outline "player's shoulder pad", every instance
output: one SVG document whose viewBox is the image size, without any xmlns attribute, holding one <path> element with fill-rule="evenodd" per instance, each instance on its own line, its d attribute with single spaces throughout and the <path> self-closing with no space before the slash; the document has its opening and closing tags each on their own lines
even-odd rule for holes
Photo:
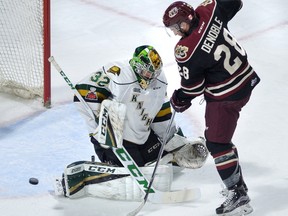
<svg viewBox="0 0 288 216">
<path fill-rule="evenodd" d="M 133 76 L 132 70 L 127 60 L 127 64 L 124 60 L 123 62 L 117 61 L 116 62 L 112 62 L 103 66 L 103 70 L 106 75 L 112 80 L 117 83 L 127 83 L 134 82 L 136 79 L 134 74 Z"/>
<path fill-rule="evenodd" d="M 109 76 L 120 76 L 120 75 L 125 67 L 125 64 L 121 62 L 110 62 L 103 66 L 103 71 Z"/>
</svg>

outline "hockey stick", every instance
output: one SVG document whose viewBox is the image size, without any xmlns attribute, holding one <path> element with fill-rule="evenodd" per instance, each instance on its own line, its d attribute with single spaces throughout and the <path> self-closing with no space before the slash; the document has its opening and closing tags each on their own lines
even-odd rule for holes
<svg viewBox="0 0 288 216">
<path fill-rule="evenodd" d="M 73 84 L 66 75 L 58 64 L 55 60 L 53 56 L 50 56 L 48 59 L 49 62 L 52 63 L 55 68 L 60 74 L 73 91 L 74 93 L 81 102 L 85 109 L 94 120 L 96 119 L 95 115 L 94 114 L 88 105 L 77 90 Z"/>
<path fill-rule="evenodd" d="M 150 195 L 149 201 L 156 203 L 168 203 L 185 202 L 194 200 L 200 198 L 200 191 L 198 188 L 192 189 L 188 189 L 176 191 L 172 191 L 166 192 L 159 191 L 152 187 L 152 183 L 149 190 L 147 190 L 147 186 L 149 185 L 149 181 L 145 177 L 126 149 L 121 146 L 117 147 L 113 146 L 112 149 L 114 153 L 119 159 L 123 165 L 127 170 L 143 192 L 154 193 Z M 75 87 L 60 67 L 55 60 L 53 56 L 48 59 L 50 63 L 52 63 L 55 68 L 60 74 L 73 91 L 83 106 L 86 111 L 90 114 L 93 119 L 96 119 L 93 112 L 86 102 L 79 93 Z"/>
<path fill-rule="evenodd" d="M 153 172 L 151 176 L 151 178 L 148 187 L 147 191 L 141 204 L 134 210 L 127 214 L 129 215 L 126 216 L 134 216 L 138 214 L 144 206 L 146 203 L 148 199 L 149 193 L 150 195 L 149 191 L 152 186 L 155 176 L 159 163 L 160 160 L 163 154 L 165 145 L 166 145 L 168 138 L 169 135 L 171 130 L 175 115 L 176 112 L 172 112 L 172 115 L 164 136 L 162 142 L 159 138 L 160 144 L 161 142 L 161 147 L 159 152 L 158 155 Z"/>
</svg>

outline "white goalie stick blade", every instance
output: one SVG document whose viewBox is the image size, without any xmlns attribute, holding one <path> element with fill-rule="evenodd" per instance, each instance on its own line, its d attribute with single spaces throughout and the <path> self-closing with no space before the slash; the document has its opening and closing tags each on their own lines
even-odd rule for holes
<svg viewBox="0 0 288 216">
<path fill-rule="evenodd" d="M 200 188 L 193 188 L 191 189 L 187 189 L 176 191 L 165 192 L 157 191 L 157 193 L 149 195 L 149 201 L 153 203 L 164 204 L 169 204 L 175 203 L 188 202 L 195 201 L 201 198 L 201 193 Z M 141 204 L 134 210 L 128 213 L 127 216 L 134 216 L 138 214 L 144 206 L 146 202 L 144 199 Z"/>
<path fill-rule="evenodd" d="M 201 193 L 200 188 L 191 188 L 193 189 L 188 189 L 173 191 L 164 192 L 160 191 L 157 191 L 157 193 L 150 193 L 148 200 L 153 203 L 156 203 L 161 204 L 159 203 L 166 204 L 179 203 L 184 202 L 188 202 L 195 201 L 201 198 Z"/>
</svg>

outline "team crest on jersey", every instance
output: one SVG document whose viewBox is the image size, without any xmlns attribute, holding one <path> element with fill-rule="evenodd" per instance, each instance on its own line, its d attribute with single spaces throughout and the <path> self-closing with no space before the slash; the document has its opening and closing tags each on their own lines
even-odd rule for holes
<svg viewBox="0 0 288 216">
<path fill-rule="evenodd" d="M 175 54 L 176 58 L 181 59 L 183 59 L 187 57 L 187 53 L 189 49 L 188 48 L 188 47 L 180 45 L 177 45 L 175 49 Z"/>
<path fill-rule="evenodd" d="M 113 66 L 111 67 L 106 71 L 113 74 L 119 76 L 120 74 L 121 69 L 117 66 Z"/>
<path fill-rule="evenodd" d="M 97 100 L 96 88 L 90 88 L 90 90 L 85 97 L 86 99 L 91 100 Z"/>
</svg>

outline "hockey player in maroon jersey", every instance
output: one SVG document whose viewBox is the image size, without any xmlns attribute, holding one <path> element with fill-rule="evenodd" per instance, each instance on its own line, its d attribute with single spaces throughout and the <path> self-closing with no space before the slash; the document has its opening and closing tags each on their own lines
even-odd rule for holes
<svg viewBox="0 0 288 216">
<path fill-rule="evenodd" d="M 223 182 L 227 188 L 226 199 L 224 203 L 216 209 L 217 215 L 245 215 L 251 213 L 253 209 L 250 204 L 250 199 L 247 193 L 248 189 L 243 179 L 237 149 L 232 142 L 232 138 L 237 125 L 239 113 L 244 105 L 249 101 L 251 93 L 255 86 L 259 83 L 260 79 L 248 62 L 246 53 L 242 46 L 238 43 L 232 34 L 228 31 L 228 23 L 242 7 L 242 0 L 206 0 L 195 9 L 186 2 L 178 1 L 171 4 L 166 10 L 163 17 L 163 23 L 168 28 L 176 35 L 181 36 L 181 38 L 175 47 L 175 56 L 181 78 L 181 87 L 174 91 L 170 101 L 176 112 L 183 112 L 191 106 L 191 100 L 198 96 L 203 95 L 206 101 L 206 111 L 205 115 L 206 127 L 205 134 L 207 147 L 209 151 L 214 159 L 217 170 Z"/>
</svg>

